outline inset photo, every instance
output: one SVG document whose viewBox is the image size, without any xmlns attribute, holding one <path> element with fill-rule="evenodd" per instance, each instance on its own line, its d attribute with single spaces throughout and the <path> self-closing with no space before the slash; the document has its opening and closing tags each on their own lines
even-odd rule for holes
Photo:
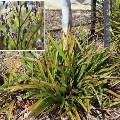
<svg viewBox="0 0 120 120">
<path fill-rule="evenodd" d="M 44 33 L 45 35 L 44 28 L 44 12 L 45 14 L 44 6 L 44 2 L 43 0 L 41 1 L 0 1 L 0 50 L 44 50 Z"/>
</svg>

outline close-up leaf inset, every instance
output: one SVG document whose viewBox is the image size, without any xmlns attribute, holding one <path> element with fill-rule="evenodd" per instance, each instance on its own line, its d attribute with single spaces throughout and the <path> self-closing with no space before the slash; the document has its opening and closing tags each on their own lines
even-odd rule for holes
<svg viewBox="0 0 120 120">
<path fill-rule="evenodd" d="M 0 4 L 1 8 L 0 9 L 0 50 L 43 50 L 44 48 L 44 1 L 1 1 Z M 36 44 L 37 41 L 40 41 L 39 44 Z"/>
</svg>

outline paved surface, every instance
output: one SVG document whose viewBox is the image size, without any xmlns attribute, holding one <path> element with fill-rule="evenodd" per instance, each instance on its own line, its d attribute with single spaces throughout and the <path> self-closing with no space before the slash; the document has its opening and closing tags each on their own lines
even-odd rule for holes
<svg viewBox="0 0 120 120">
<path fill-rule="evenodd" d="M 74 10 L 90 10 L 91 8 L 91 0 L 70 0 L 71 2 L 71 8 Z M 47 9 L 54 10 L 52 9 L 56 10 L 61 9 L 61 0 L 52 0 L 52 3 L 51 0 L 45 0 L 45 5 L 46 3 L 45 8 Z M 98 0 L 97 1 L 101 2 L 104 0 Z"/>
<path fill-rule="evenodd" d="M 91 0 L 71 0 L 71 8 L 74 10 L 90 10 L 91 8 L 90 3 L 91 5 Z M 62 8 L 61 4 L 61 0 L 52 0 L 52 3 L 50 0 L 46 0 L 46 3 L 45 8 L 48 9 L 54 10 L 52 9 L 57 10 Z"/>
</svg>

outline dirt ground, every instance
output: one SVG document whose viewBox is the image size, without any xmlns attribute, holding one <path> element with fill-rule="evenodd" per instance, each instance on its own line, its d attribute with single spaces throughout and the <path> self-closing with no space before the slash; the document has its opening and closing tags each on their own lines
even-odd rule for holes
<svg viewBox="0 0 120 120">
<path fill-rule="evenodd" d="M 53 37 L 56 40 L 60 40 L 60 39 L 62 35 L 62 15 L 61 11 L 57 10 L 59 11 L 54 11 L 54 10 L 52 11 L 46 10 L 45 15 L 46 16 L 45 21 L 46 31 L 45 29 L 46 33 L 45 31 L 46 35 L 45 33 L 46 37 L 45 36 L 46 40 L 48 40 L 48 36 L 51 32 Z M 79 41 L 81 39 L 80 24 L 82 24 L 86 34 L 88 34 L 90 29 L 90 12 L 88 11 L 89 12 L 85 11 L 73 11 L 72 14 L 72 32 L 76 37 Z"/>
</svg>

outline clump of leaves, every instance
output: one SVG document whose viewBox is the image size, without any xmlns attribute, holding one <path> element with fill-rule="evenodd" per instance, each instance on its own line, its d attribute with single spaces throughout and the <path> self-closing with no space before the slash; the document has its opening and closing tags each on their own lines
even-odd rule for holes
<svg viewBox="0 0 120 120">
<path fill-rule="evenodd" d="M 5 7 L 5 9 L 2 9 L 1 10 L 0 31 L 0 40 L 2 44 L 1 46 L 0 44 L 0 49 L 10 50 L 24 50 L 45 49 L 43 48 L 44 38 L 44 12 L 43 3 L 42 1 L 40 2 L 16 1 L 14 5 L 14 2 L 8 2 L 3 3 L 3 8 Z M 36 44 L 37 41 L 40 41 L 39 44 Z"/>
<path fill-rule="evenodd" d="M 89 117 L 92 106 L 95 106 L 95 102 L 100 110 L 106 109 L 112 106 L 119 104 L 120 96 L 116 93 L 111 90 L 108 86 L 111 85 L 113 80 L 118 82 L 120 77 L 115 70 L 116 66 L 120 65 L 118 62 L 111 59 L 111 55 L 107 48 L 103 48 L 99 50 L 96 50 L 96 44 L 87 45 L 87 40 L 84 36 L 84 31 L 82 37 L 83 38 L 80 44 L 73 35 L 69 35 L 68 42 L 68 48 L 65 50 L 63 50 L 63 39 L 57 44 L 53 38 L 49 36 L 50 42 L 49 40 L 47 44 L 47 48 L 45 52 L 43 52 L 41 56 L 35 52 L 23 52 L 23 56 L 19 57 L 24 65 L 27 69 L 26 74 L 23 75 L 22 80 L 24 80 L 23 84 L 10 85 L 7 89 L 12 91 L 12 92 L 20 90 L 26 90 L 30 93 L 23 98 L 27 98 L 31 96 L 39 100 L 34 104 L 33 104 L 29 110 L 31 115 L 35 115 L 36 116 L 42 113 L 48 114 L 53 111 L 58 109 L 61 111 L 60 116 L 68 115 L 72 120 L 75 119 L 80 120 L 81 116 L 82 116 L 80 111 L 84 111 L 87 117 Z M 109 96 L 117 97 L 115 101 Z M 18 81 L 22 78 L 19 76 Z"/>
</svg>

